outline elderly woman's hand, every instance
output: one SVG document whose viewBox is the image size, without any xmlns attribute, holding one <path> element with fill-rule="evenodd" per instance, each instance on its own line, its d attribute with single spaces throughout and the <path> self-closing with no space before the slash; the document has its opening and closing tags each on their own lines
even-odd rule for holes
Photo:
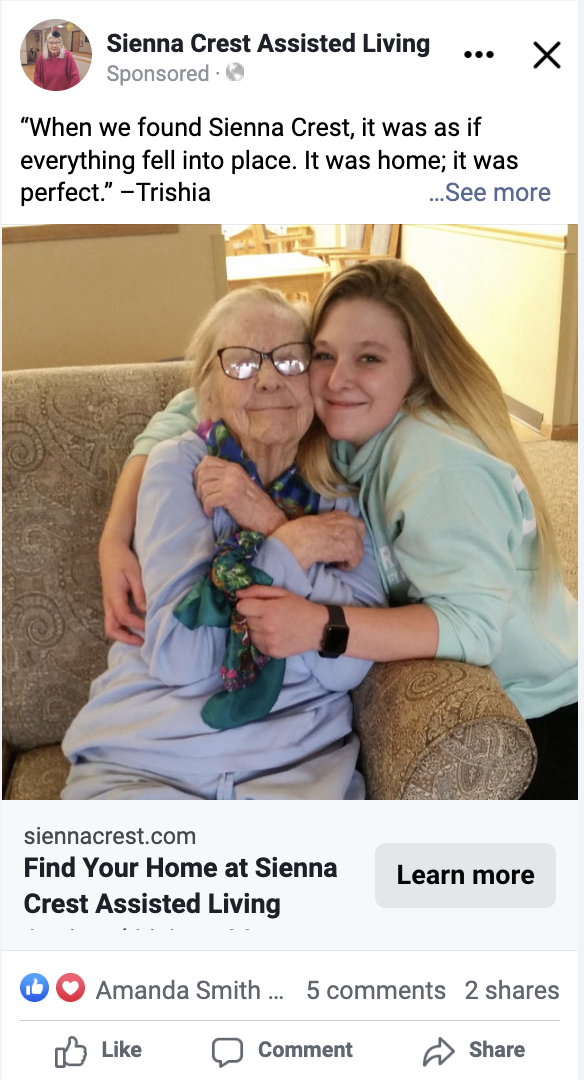
<svg viewBox="0 0 584 1080">
<path fill-rule="evenodd" d="M 307 515 L 288 522 L 278 528 L 272 535 L 286 545 L 302 567 L 306 569 L 316 562 L 335 564 L 344 569 L 355 569 L 360 563 L 364 552 L 363 543 L 365 535 L 365 526 L 361 519 L 354 517 L 343 511 L 337 510 L 317 515 Z"/>
<path fill-rule="evenodd" d="M 255 585 L 238 592 L 237 610 L 246 620 L 253 643 L 265 655 L 275 658 L 283 658 L 320 648 L 328 618 L 326 606 L 309 601 L 281 587 Z"/>
<path fill-rule="evenodd" d="M 212 517 L 214 510 L 220 507 L 225 509 L 241 528 L 258 531 L 270 535 L 287 520 L 285 515 L 272 501 L 267 493 L 263 492 L 239 464 L 226 461 L 209 455 L 201 461 L 194 472 L 195 490 L 206 515 Z"/>
</svg>

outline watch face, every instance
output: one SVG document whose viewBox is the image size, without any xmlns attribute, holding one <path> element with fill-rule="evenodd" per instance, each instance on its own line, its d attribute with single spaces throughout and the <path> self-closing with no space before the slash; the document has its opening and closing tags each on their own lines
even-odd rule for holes
<svg viewBox="0 0 584 1080">
<path fill-rule="evenodd" d="M 334 654 L 342 654 L 346 649 L 348 641 L 349 629 L 347 626 L 338 626 L 328 625 L 325 640 L 323 644 L 323 651 Z"/>
</svg>

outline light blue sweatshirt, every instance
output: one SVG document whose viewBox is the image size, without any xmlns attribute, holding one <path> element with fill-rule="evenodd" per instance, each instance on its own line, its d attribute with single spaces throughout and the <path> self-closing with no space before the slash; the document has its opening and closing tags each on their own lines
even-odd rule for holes
<svg viewBox="0 0 584 1080">
<path fill-rule="evenodd" d="M 525 719 L 538 717 L 577 700 L 577 604 L 559 580 L 552 581 L 546 595 L 538 585 L 538 541 L 533 508 L 525 487 L 512 466 L 490 455 L 470 430 L 453 426 L 428 413 L 416 417 L 399 413 L 392 423 L 356 451 L 349 443 L 336 443 L 335 460 L 344 477 L 358 486 L 361 511 L 374 542 L 379 573 L 392 606 L 423 601 L 435 611 L 439 628 L 438 657 L 491 666 L 504 689 Z"/>
<path fill-rule="evenodd" d="M 160 442 L 194 430 L 197 423 L 195 412 L 196 401 L 194 391 L 189 388 L 180 392 L 170 401 L 165 409 L 158 412 L 151 418 L 146 428 L 134 439 L 133 448 L 129 456 L 149 455 L 152 449 Z"/>
</svg>

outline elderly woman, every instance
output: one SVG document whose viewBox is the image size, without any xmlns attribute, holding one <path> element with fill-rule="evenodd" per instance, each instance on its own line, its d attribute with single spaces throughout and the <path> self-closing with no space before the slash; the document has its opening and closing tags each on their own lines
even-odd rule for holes
<svg viewBox="0 0 584 1080">
<path fill-rule="evenodd" d="M 55 27 L 47 37 L 42 53 L 38 58 L 35 66 L 34 83 L 41 88 L 50 91 L 60 91 L 70 89 L 81 81 L 75 60 L 70 52 L 65 49 L 59 30 Z"/>
<path fill-rule="evenodd" d="M 343 657 L 343 621 L 339 606 L 384 603 L 371 548 L 361 557 L 363 530 L 353 497 L 338 495 L 320 428 L 314 426 L 308 379 L 310 350 L 302 317 L 276 292 L 259 287 L 227 295 L 209 314 L 193 339 L 194 385 L 201 422 L 196 429 L 160 444 L 151 452 L 140 489 L 134 544 L 142 570 L 147 606 L 144 639 L 139 649 L 120 641 L 111 648 L 108 669 L 93 685 L 90 700 L 72 724 L 63 744 L 72 766 L 63 799 L 363 799 L 363 780 L 355 770 L 358 748 L 348 691 L 362 680 L 370 663 Z M 251 645 L 245 622 L 237 615 L 235 591 L 249 584 L 278 584 L 322 605 L 321 648 L 284 660 L 268 660 Z M 326 564 L 305 553 L 310 545 Z"/>
</svg>

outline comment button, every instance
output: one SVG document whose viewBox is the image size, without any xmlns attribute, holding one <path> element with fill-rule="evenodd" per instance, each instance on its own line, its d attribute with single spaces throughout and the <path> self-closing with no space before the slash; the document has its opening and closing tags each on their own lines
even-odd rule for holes
<svg viewBox="0 0 584 1080">
<path fill-rule="evenodd" d="M 550 844 L 391 844 L 381 844 L 376 851 L 376 902 L 383 907 L 466 907 L 548 907 L 554 904 L 556 891 L 556 851 Z"/>
</svg>

